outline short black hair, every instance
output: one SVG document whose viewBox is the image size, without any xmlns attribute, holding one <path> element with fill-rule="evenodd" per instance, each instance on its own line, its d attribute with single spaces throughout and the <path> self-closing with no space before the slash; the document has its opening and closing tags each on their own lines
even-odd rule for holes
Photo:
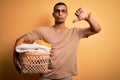
<svg viewBox="0 0 120 80">
<path fill-rule="evenodd" d="M 67 5 L 66 4 L 62 2 L 57 2 L 59 3 L 56 3 L 54 7 L 54 11 L 55 11 L 55 7 L 60 5 L 64 5 L 66 8 L 67 10 Z"/>
</svg>

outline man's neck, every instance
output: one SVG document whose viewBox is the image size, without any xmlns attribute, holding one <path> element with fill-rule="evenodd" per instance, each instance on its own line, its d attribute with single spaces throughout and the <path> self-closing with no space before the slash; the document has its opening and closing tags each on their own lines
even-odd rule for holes
<svg viewBox="0 0 120 80">
<path fill-rule="evenodd" d="M 66 29 L 65 24 L 66 23 L 63 23 L 59 24 L 55 24 L 54 26 L 58 31 L 62 31 Z"/>
</svg>

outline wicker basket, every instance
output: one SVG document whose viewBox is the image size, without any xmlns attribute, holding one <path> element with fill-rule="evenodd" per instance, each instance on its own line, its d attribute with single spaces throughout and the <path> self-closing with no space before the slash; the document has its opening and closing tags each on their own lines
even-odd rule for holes
<svg viewBox="0 0 120 80">
<path fill-rule="evenodd" d="M 34 74 L 43 73 L 47 73 L 48 72 L 48 68 L 50 57 L 50 53 L 34 53 L 30 52 L 32 53 L 28 52 L 30 53 L 20 53 L 19 55 L 20 63 L 22 68 L 21 69 L 21 73 L 26 74 Z"/>
</svg>

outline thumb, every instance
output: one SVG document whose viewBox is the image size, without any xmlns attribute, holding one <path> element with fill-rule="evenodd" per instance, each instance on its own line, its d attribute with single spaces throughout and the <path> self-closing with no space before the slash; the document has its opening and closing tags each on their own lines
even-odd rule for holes
<svg viewBox="0 0 120 80">
<path fill-rule="evenodd" d="M 73 23 L 78 22 L 80 20 L 77 18 L 73 20 Z"/>
</svg>

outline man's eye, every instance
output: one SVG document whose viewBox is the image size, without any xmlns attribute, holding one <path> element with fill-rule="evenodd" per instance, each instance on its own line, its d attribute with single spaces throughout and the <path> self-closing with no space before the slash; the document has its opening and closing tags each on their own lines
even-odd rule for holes
<svg viewBox="0 0 120 80">
<path fill-rule="evenodd" d="M 55 12 L 60 12 L 60 10 L 55 10 Z"/>
<path fill-rule="evenodd" d="M 60 12 L 65 13 L 66 13 L 66 10 L 55 10 L 56 13 Z"/>
<path fill-rule="evenodd" d="M 66 10 L 61 10 L 61 12 L 66 13 Z"/>
</svg>

